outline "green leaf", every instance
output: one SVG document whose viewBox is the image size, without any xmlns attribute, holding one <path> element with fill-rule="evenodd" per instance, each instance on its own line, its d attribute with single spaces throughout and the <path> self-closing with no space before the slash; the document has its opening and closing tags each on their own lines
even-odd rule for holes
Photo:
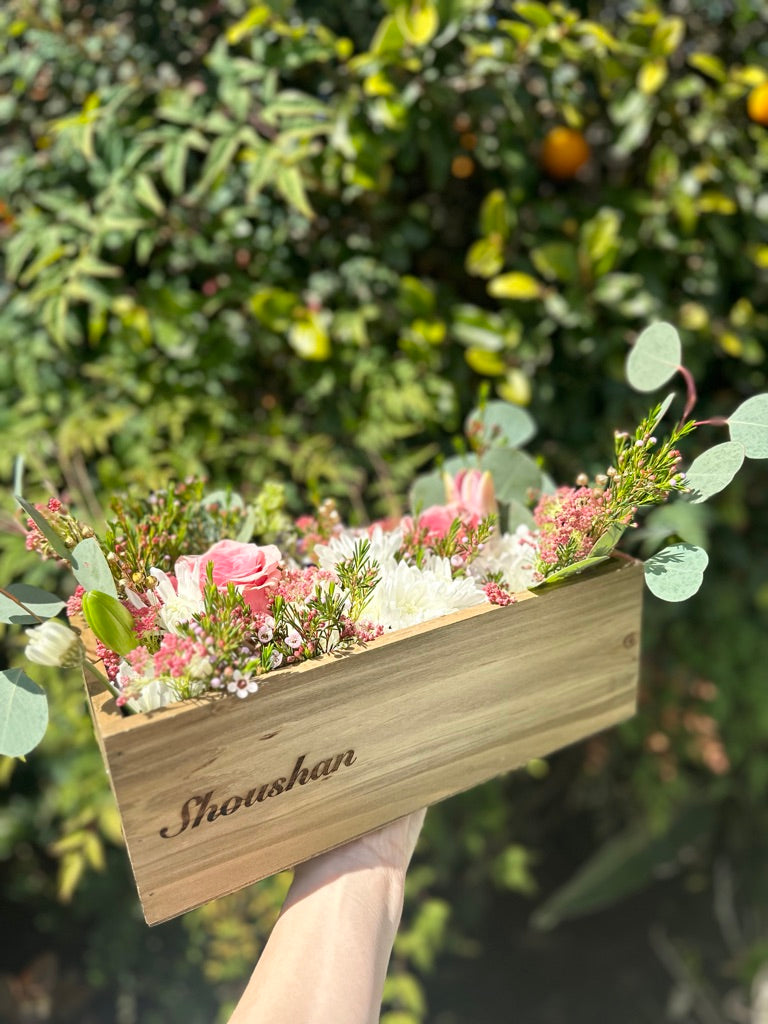
<svg viewBox="0 0 768 1024">
<path fill-rule="evenodd" d="M 395 9 L 395 20 L 406 42 L 419 46 L 426 45 L 433 38 L 439 27 L 439 21 L 437 9 L 431 0 L 407 0 Z"/>
<path fill-rule="evenodd" d="M 578 262 L 576 249 L 571 243 L 558 241 L 542 244 L 531 251 L 531 259 L 537 271 L 544 277 L 567 283 L 574 281 L 578 276 Z"/>
<path fill-rule="evenodd" d="M 729 432 L 732 440 L 740 443 L 744 448 L 746 457 L 753 459 L 759 459 L 768 458 L 768 394 L 759 394 L 747 400 L 741 404 L 728 420 Z"/>
<path fill-rule="evenodd" d="M 684 501 L 678 501 L 654 508 L 646 517 L 642 526 L 634 535 L 641 540 L 644 558 L 650 556 L 664 543 L 672 537 L 696 546 L 705 547 L 707 543 L 707 524 L 711 515 L 705 505 L 693 505 Z"/>
<path fill-rule="evenodd" d="M 503 298 L 521 301 L 529 301 L 541 297 L 542 287 L 540 282 L 530 275 L 522 272 L 509 272 L 496 277 L 490 281 L 487 287 L 488 294 L 496 298 Z"/>
<path fill-rule="evenodd" d="M 596 541 L 589 553 L 589 557 L 598 557 L 610 555 L 617 545 L 626 531 L 627 526 L 619 523 L 612 523 L 606 530 Z"/>
<path fill-rule="evenodd" d="M 283 167 L 275 176 L 275 186 L 292 207 L 310 219 L 314 217 L 314 212 L 307 198 L 301 173 L 297 166 Z"/>
<path fill-rule="evenodd" d="M 0 754 L 12 757 L 20 757 L 32 750 L 42 739 L 48 725 L 48 707 L 45 693 L 35 682 L 20 669 L 0 670 Z"/>
<path fill-rule="evenodd" d="M 331 345 L 329 335 L 319 317 L 312 312 L 294 321 L 288 333 L 288 340 L 290 345 L 301 358 L 311 361 L 323 361 L 329 358 L 331 354 Z"/>
<path fill-rule="evenodd" d="M 741 443 L 734 441 L 719 444 L 704 452 L 694 460 L 685 475 L 685 482 L 690 491 L 688 499 L 691 503 L 698 504 L 724 489 L 732 480 L 744 462 L 745 448 Z"/>
<path fill-rule="evenodd" d="M 626 374 L 629 384 L 636 390 L 642 392 L 650 392 L 665 384 L 680 367 L 682 356 L 681 344 L 677 331 L 670 323 L 658 322 L 645 329 L 638 337 L 627 358 L 626 365 Z"/>
<path fill-rule="evenodd" d="M 703 52 L 696 52 L 691 54 L 687 58 L 688 64 L 695 69 L 719 82 L 724 83 L 727 79 L 727 70 L 722 60 L 715 55 Z"/>
<path fill-rule="evenodd" d="M 188 146 L 183 136 L 174 139 L 164 146 L 161 155 L 161 173 L 166 186 L 175 197 L 183 193 L 185 186 L 185 172 L 188 155 Z"/>
<path fill-rule="evenodd" d="M 13 496 L 17 502 L 32 520 L 59 557 L 68 562 L 71 557 L 71 553 L 64 543 L 63 539 L 56 533 L 42 514 L 33 505 L 22 498 L 18 493 Z"/>
<path fill-rule="evenodd" d="M 23 487 L 23 480 L 25 464 L 25 460 L 23 455 L 16 455 L 13 464 L 13 476 L 12 493 L 22 495 Z"/>
<path fill-rule="evenodd" d="M 503 508 L 503 517 L 502 521 L 507 532 L 512 532 L 519 526 L 523 525 L 534 531 L 535 527 L 535 521 L 532 513 L 526 505 L 519 501 L 513 499 L 506 502 L 502 502 Z"/>
<path fill-rule="evenodd" d="M 22 583 L 18 583 L 4 588 L 7 593 L 0 593 L 0 622 L 11 624 L 27 625 L 37 623 L 39 619 L 51 618 L 64 608 L 65 604 L 58 596 L 36 587 Z M 17 604 L 6 595 L 11 594 L 34 614 L 28 614 Z"/>
<path fill-rule="evenodd" d="M 211 146 L 202 169 L 201 176 L 192 193 L 193 197 L 200 197 L 208 191 L 224 173 L 232 162 L 240 144 L 239 132 L 227 136 L 223 135 L 215 139 Z"/>
<path fill-rule="evenodd" d="M 546 27 L 555 21 L 555 17 L 548 9 L 546 5 L 532 0 L 520 0 L 513 4 L 513 9 L 519 17 L 539 27 Z"/>
<path fill-rule="evenodd" d="M 677 395 L 673 392 L 666 397 L 662 403 L 651 427 L 651 431 L 654 431 L 666 414 L 673 401 L 676 396 Z"/>
<path fill-rule="evenodd" d="M 539 492 L 542 488 L 542 472 L 537 463 L 528 455 L 514 448 L 494 448 L 485 453 L 480 460 L 480 468 L 491 472 L 497 499 L 502 502 L 517 501 L 525 505 L 528 500 L 530 492 Z"/>
<path fill-rule="evenodd" d="M 508 237 L 514 218 L 508 204 L 505 192 L 501 189 L 494 189 L 486 196 L 481 205 L 479 218 L 481 231 L 484 236 L 488 237 L 496 235 L 502 240 Z"/>
<path fill-rule="evenodd" d="M 693 805 L 684 809 L 664 832 L 656 833 L 650 830 L 647 824 L 634 825 L 606 842 L 576 873 L 567 883 L 546 900 L 533 914 L 531 923 L 537 929 L 550 929 L 562 921 L 601 909 L 642 888 L 653 879 L 659 867 L 676 861 L 680 852 L 694 842 L 710 834 L 715 824 L 715 810 L 713 805 Z"/>
<path fill-rule="evenodd" d="M 111 570 L 96 538 L 88 538 L 78 543 L 70 554 L 73 572 L 78 582 L 88 591 L 97 590 L 117 598 L 117 590 Z"/>
<path fill-rule="evenodd" d="M 134 195 L 139 203 L 157 215 L 162 216 L 165 212 L 165 205 L 153 181 L 149 175 L 145 173 L 140 173 L 135 176 L 133 189 Z"/>
<path fill-rule="evenodd" d="M 409 505 L 412 512 L 425 509 L 445 502 L 445 487 L 441 471 L 434 471 L 416 478 L 409 491 Z"/>
<path fill-rule="evenodd" d="M 667 547 L 646 561 L 644 568 L 646 584 L 653 594 L 660 599 L 672 602 L 687 600 L 697 592 L 703 580 L 703 574 L 709 560 L 706 551 L 693 545 L 682 543 Z"/>
<path fill-rule="evenodd" d="M 465 258 L 465 268 L 470 275 L 485 278 L 490 278 L 499 273 L 503 266 L 503 245 L 501 235 L 493 234 L 475 241 L 470 247 Z"/>
<path fill-rule="evenodd" d="M 464 430 L 466 435 L 475 438 L 487 446 L 508 446 L 514 448 L 521 447 L 536 435 L 536 425 L 529 413 L 520 407 L 503 401 L 490 401 L 483 406 L 476 408 L 470 412 L 465 421 Z"/>
<path fill-rule="evenodd" d="M 602 555 L 594 556 L 590 555 L 585 558 L 570 564 L 550 574 L 536 586 L 544 586 L 553 583 L 557 583 L 562 581 L 573 575 L 580 573 L 587 569 L 599 564 L 607 560 L 608 555 Z"/>
</svg>

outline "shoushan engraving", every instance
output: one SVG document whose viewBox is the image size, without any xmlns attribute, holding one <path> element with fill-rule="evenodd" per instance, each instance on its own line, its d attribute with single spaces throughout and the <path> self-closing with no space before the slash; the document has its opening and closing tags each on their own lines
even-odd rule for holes
<svg viewBox="0 0 768 1024">
<path fill-rule="evenodd" d="M 245 796 L 231 795 L 220 803 L 213 803 L 214 789 L 202 795 L 191 795 L 181 807 L 179 820 L 176 825 L 165 826 L 159 830 L 160 837 L 168 839 L 177 837 L 189 828 L 196 828 L 205 822 L 212 822 L 221 817 L 229 816 L 244 807 L 249 807 L 290 791 L 296 785 L 303 786 L 330 776 L 341 768 L 353 765 L 357 759 L 353 748 L 321 760 L 311 768 L 303 766 L 307 755 L 303 754 L 298 757 L 290 776 L 282 776 L 262 785 L 251 788 Z"/>
</svg>

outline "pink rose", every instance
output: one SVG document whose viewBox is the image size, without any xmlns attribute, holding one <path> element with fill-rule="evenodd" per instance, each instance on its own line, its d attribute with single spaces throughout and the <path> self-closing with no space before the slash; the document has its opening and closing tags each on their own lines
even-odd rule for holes
<svg viewBox="0 0 768 1024">
<path fill-rule="evenodd" d="M 418 518 L 418 528 L 427 530 L 426 542 L 430 543 L 447 536 L 454 520 L 461 517 L 460 512 L 456 507 L 435 505 L 424 510 Z"/>
<path fill-rule="evenodd" d="M 275 545 L 260 546 L 231 540 L 223 540 L 216 543 L 200 556 L 187 556 L 182 560 L 197 570 L 201 591 L 207 583 L 207 565 L 213 562 L 213 582 L 221 588 L 232 582 L 254 612 L 267 612 L 271 588 L 279 578 L 282 555 Z"/>
</svg>

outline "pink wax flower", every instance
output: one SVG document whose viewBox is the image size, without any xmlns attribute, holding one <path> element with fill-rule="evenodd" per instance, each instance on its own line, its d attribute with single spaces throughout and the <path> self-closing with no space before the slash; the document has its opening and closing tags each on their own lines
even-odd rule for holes
<svg viewBox="0 0 768 1024">
<path fill-rule="evenodd" d="M 207 564 L 213 562 L 213 581 L 220 589 L 230 583 L 235 585 L 253 611 L 263 613 L 267 611 L 272 589 L 280 577 L 281 551 L 274 545 L 261 546 L 230 540 L 223 540 L 216 543 L 200 556 L 186 556 L 178 560 L 197 570 L 201 591 L 207 582 Z"/>
<path fill-rule="evenodd" d="M 446 504 L 451 508 L 457 508 L 463 520 L 474 527 L 483 519 L 498 512 L 498 506 L 496 501 L 492 476 L 490 472 L 474 468 L 460 470 L 452 479 L 447 473 L 443 476 L 446 493 Z"/>
</svg>

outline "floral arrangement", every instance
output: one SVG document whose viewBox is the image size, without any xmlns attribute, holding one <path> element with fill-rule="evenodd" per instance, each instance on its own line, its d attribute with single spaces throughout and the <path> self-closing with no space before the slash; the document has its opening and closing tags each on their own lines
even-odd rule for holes
<svg viewBox="0 0 768 1024">
<path fill-rule="evenodd" d="M 729 419 L 702 421 L 691 418 L 697 395 L 674 328 L 661 322 L 643 331 L 628 356 L 629 383 L 643 393 L 660 387 L 677 371 L 686 381 L 686 399 L 682 416 L 662 439 L 656 437 L 675 395 L 654 406 L 633 433 L 616 431 L 612 464 L 592 479 L 582 474 L 572 486 L 555 486 L 521 447 L 533 434 L 533 423 L 525 411 L 502 402 L 487 402 L 467 417 L 465 450 L 413 484 L 410 515 L 360 528 L 346 527 L 332 501 L 293 521 L 286 513 L 283 488 L 270 483 L 248 504 L 234 492 L 204 493 L 203 481 L 189 480 L 149 496 L 115 498 L 103 536 L 79 520 L 56 496 L 37 506 L 16 495 L 26 517 L 26 546 L 70 569 L 76 586 L 67 600 L 20 582 L 0 590 L 0 621 L 28 626 L 27 659 L 38 664 L 80 668 L 88 659 L 125 713 L 149 712 L 172 702 L 218 692 L 246 699 L 283 667 L 373 642 L 382 634 L 485 603 L 511 605 L 520 591 L 554 584 L 609 558 L 626 530 L 635 526 L 641 509 L 667 502 L 672 495 L 697 504 L 726 487 L 746 458 L 768 458 L 768 394 L 749 398 Z M 0 753 L 22 756 L 40 740 L 48 721 L 45 694 L 20 668 L 0 671 Z M 660 598 L 679 602 L 697 591 L 708 559 L 704 549 L 678 540 L 648 559 L 644 569 L 649 588 Z M 727 426 L 731 439 L 706 450 L 684 471 L 680 443 L 703 424 Z"/>
</svg>

